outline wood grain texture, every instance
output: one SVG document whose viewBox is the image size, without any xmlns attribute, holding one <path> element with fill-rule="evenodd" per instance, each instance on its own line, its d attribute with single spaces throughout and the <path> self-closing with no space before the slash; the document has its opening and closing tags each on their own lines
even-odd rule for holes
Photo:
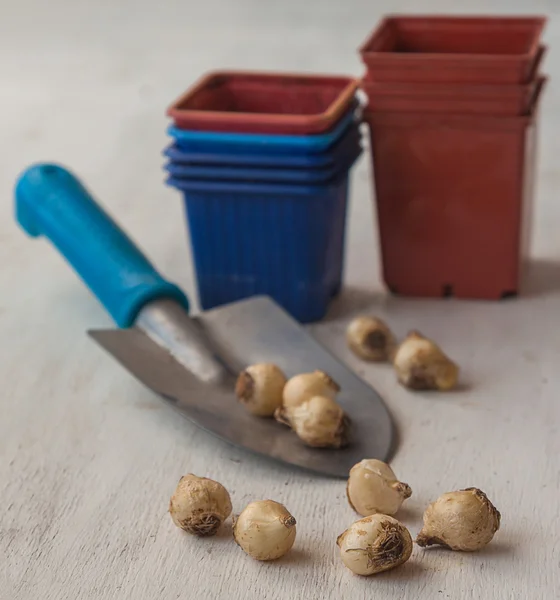
<svg viewBox="0 0 560 600">
<path fill-rule="evenodd" d="M 230 448 L 182 420 L 137 383 L 84 335 L 85 328 L 110 325 L 107 316 L 45 241 L 30 242 L 13 224 L 10 201 L 15 174 L 32 160 L 53 159 L 72 166 L 167 275 L 192 292 L 194 288 L 179 196 L 163 187 L 159 151 L 166 145 L 164 107 L 202 72 L 219 67 L 361 73 L 355 50 L 382 13 L 419 10 L 413 0 L 269 3 L 257 0 L 75 3 L 68 0 L 20 0 L 0 22 L 2 165 L 0 176 L 4 200 L 0 214 L 0 600 L 43 600 L 264 599 L 402 599 L 548 600 L 560 597 L 559 561 L 560 347 L 560 261 L 557 147 L 560 99 L 554 79 L 559 62 L 552 51 L 546 68 L 553 75 L 544 103 L 534 254 L 527 297 L 502 304 L 394 299 L 383 294 L 378 271 L 367 158 L 356 168 L 349 226 L 346 289 L 325 321 L 309 329 L 382 393 L 399 425 L 400 444 L 392 466 L 415 492 L 400 516 L 416 535 L 424 507 L 441 493 L 466 486 L 480 486 L 503 513 L 502 528 L 487 549 L 473 555 L 415 548 L 411 561 L 399 569 L 368 580 L 353 576 L 339 562 L 334 540 L 356 517 L 345 500 L 344 482 L 310 477 Z M 252 500 L 270 498 L 283 502 L 299 521 L 295 551 L 273 565 L 254 562 L 232 542 L 230 525 L 214 539 L 197 540 L 175 529 L 167 513 L 167 502 L 180 476 L 188 471 L 215 478 L 229 488 L 236 513 Z M 387 319 L 401 336 L 414 327 L 437 339 L 463 369 L 463 390 L 445 395 L 411 394 L 397 386 L 390 368 L 359 363 L 344 346 L 344 331 L 350 317 L 365 311 Z M 467 8 L 473 12 L 552 12 L 546 42 L 560 48 L 558 6 L 550 1 L 475 0 Z M 449 1 L 426 0 L 421 11 L 449 11 Z"/>
</svg>

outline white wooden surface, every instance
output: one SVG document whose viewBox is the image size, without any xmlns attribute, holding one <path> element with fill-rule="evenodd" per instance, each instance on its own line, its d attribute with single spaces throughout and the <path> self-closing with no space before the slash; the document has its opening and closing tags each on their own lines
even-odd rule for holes
<svg viewBox="0 0 560 600">
<path fill-rule="evenodd" d="M 401 440 L 393 467 L 415 492 L 401 518 L 416 534 L 424 506 L 442 492 L 466 486 L 481 486 L 503 513 L 502 529 L 489 547 L 476 555 L 416 549 L 409 564 L 372 580 L 354 577 L 339 564 L 334 540 L 355 517 L 345 501 L 344 482 L 320 479 L 268 463 L 225 445 L 178 418 L 85 337 L 86 327 L 109 325 L 108 318 L 59 257 L 44 241 L 30 242 L 12 222 L 11 189 L 17 172 L 33 160 L 55 159 L 73 167 L 169 277 L 194 290 L 179 197 L 162 185 L 160 149 L 166 144 L 164 109 L 201 72 L 218 67 L 256 68 L 361 73 L 355 50 L 384 11 L 465 11 L 467 3 L 447 0 L 308 1 L 221 0 L 114 1 L 22 0 L 4 3 L 0 25 L 0 127 L 2 135 L 0 242 L 0 600 L 114 599 L 265 598 L 536 599 L 560 598 L 558 535 L 559 531 L 560 311 L 559 164 L 560 98 L 554 78 L 545 94 L 531 284 L 526 298 L 501 304 L 393 299 L 383 293 L 378 271 L 366 158 L 355 172 L 350 219 L 346 291 L 326 321 L 310 329 L 382 393 L 399 425 Z M 231 541 L 229 528 L 215 539 L 200 541 L 179 533 L 166 513 L 168 498 L 181 474 L 189 471 L 218 479 L 231 490 L 235 512 L 252 499 L 271 498 L 285 503 L 299 521 L 295 551 L 275 564 L 254 563 Z M 446 396 L 411 395 L 397 386 L 390 368 L 360 365 L 346 350 L 342 334 L 351 315 L 365 311 L 385 316 L 400 335 L 415 326 L 438 340 L 463 367 L 465 390 Z M 552 17 L 546 36 L 551 49 L 546 65 L 553 78 L 559 74 L 560 10 L 557 0 L 470 0 L 471 12 L 546 12 Z"/>
</svg>

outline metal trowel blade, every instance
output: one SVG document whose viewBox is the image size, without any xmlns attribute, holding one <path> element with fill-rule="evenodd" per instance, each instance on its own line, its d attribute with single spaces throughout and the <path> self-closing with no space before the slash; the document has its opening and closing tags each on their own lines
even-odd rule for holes
<svg viewBox="0 0 560 600">
<path fill-rule="evenodd" d="M 164 398 L 174 407 L 197 425 L 231 443 L 291 465 L 334 477 L 347 477 L 349 469 L 364 457 L 387 460 L 391 451 L 394 433 L 391 417 L 378 393 L 335 358 L 282 309 L 268 297 L 255 297 L 211 310 L 193 319 L 210 347 L 226 368 L 227 376 L 218 384 L 203 383 L 173 357 L 171 353 L 138 328 L 89 331 L 90 335 L 137 379 Z M 337 399 L 350 418 L 350 443 L 344 449 L 316 449 L 305 446 L 291 430 L 271 419 L 252 416 L 236 399 L 233 391 L 238 372 L 247 366 L 258 362 L 270 362 L 279 366 L 288 376 L 319 369 L 328 373 L 342 388 Z"/>
</svg>

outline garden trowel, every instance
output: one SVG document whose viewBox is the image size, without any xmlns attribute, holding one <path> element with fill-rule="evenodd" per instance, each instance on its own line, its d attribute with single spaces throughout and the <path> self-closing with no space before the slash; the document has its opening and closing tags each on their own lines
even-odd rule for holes
<svg viewBox="0 0 560 600">
<path fill-rule="evenodd" d="M 187 298 L 179 288 L 163 279 L 133 243 L 95 201 L 74 175 L 58 165 L 40 164 L 28 168 L 19 179 L 15 191 L 17 221 L 30 236 L 46 236 L 72 266 L 111 315 L 120 329 L 89 331 L 90 336 L 138 379 L 197 425 L 229 442 L 285 463 L 335 477 L 346 477 L 351 466 L 363 458 L 387 459 L 392 447 L 393 427 L 388 411 L 377 393 L 319 344 L 281 308 L 268 297 L 258 296 L 213 309 L 198 316 L 189 316 Z M 246 366 L 260 362 L 275 363 L 289 376 L 318 369 L 325 371 L 340 385 L 341 391 L 337 399 L 350 418 L 350 444 L 342 449 L 320 449 L 307 447 L 286 427 L 272 419 L 254 417 L 235 399 L 234 388 L 237 375 Z"/>
</svg>

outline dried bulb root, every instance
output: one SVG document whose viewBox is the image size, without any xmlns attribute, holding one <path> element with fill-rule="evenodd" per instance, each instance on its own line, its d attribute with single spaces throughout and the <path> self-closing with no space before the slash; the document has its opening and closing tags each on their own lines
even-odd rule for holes
<svg viewBox="0 0 560 600">
<path fill-rule="evenodd" d="M 277 559 L 286 554 L 293 546 L 296 535 L 296 520 L 281 503 L 270 500 L 252 502 L 246 507 L 235 521 L 233 532 L 236 543 L 248 554 L 257 560 L 266 561 Z"/>
<path fill-rule="evenodd" d="M 364 459 L 351 468 L 347 485 L 347 493 L 348 501 L 355 511 L 364 516 L 380 513 L 393 516 L 399 509 L 404 501 L 412 495 L 412 491 L 409 485 L 398 481 L 391 467 L 382 461 L 374 459 Z"/>
<path fill-rule="evenodd" d="M 288 410 L 302 404 L 314 396 L 323 396 L 333 399 L 340 390 L 340 386 L 325 372 L 319 370 L 309 373 L 303 373 L 295 376 L 288 380 L 283 391 L 283 407 Z"/>
<path fill-rule="evenodd" d="M 283 390 L 287 380 L 284 374 L 276 365 L 269 363 L 259 363 L 248 367 L 239 374 L 236 384 L 235 389 L 236 396 L 249 412 L 257 416 L 269 417 L 273 416 L 274 412 L 282 403 Z"/>
<path fill-rule="evenodd" d="M 394 358 L 394 366 L 399 382 L 406 387 L 413 390 L 437 390 L 444 391 L 452 389 L 457 386 L 459 370 L 458 366 L 446 356 L 440 348 L 432 341 L 417 332 L 411 332 L 398 348 Z"/>
<path fill-rule="evenodd" d="M 501 515 L 488 498 L 485 493 L 476 488 L 467 488 L 463 490 L 444 494 L 428 506 L 424 514 L 424 525 L 416 540 L 418 546 L 441 545 L 458 551 L 476 551 L 489 543 L 500 526 Z"/>
<path fill-rule="evenodd" d="M 229 494 L 225 487 L 213 480 L 189 474 L 181 478 L 175 491 L 170 500 L 169 511 L 174 524 L 188 533 L 203 537 L 215 535 L 219 528 L 231 513 L 232 507 Z"/>
<path fill-rule="evenodd" d="M 405 526 L 395 519 L 387 515 L 375 514 L 364 518 L 352 524 L 337 540 L 342 560 L 346 567 L 358 575 L 368 576 L 392 569 L 401 565 L 409 559 L 412 552 L 412 540 L 409 532 Z"/>
<path fill-rule="evenodd" d="M 275 417 L 278 421 L 291 427 L 301 440 L 307 445 L 313 447 L 323 447 L 340 448 L 347 444 L 348 419 L 341 407 L 332 398 L 320 396 L 314 396 L 302 404 L 291 409 L 282 408 L 276 411 Z"/>
<path fill-rule="evenodd" d="M 395 339 L 389 327 L 380 319 L 373 317 L 360 316 L 352 320 L 348 327 L 346 336 L 349 348 L 359 357 L 365 360 L 379 362 L 392 360 L 395 350 Z"/>
</svg>

